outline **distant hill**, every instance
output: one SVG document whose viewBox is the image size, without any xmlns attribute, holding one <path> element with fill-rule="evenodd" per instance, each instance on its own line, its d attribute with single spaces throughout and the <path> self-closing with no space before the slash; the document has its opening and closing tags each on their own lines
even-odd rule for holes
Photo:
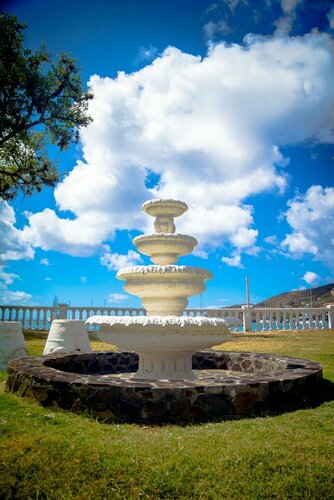
<svg viewBox="0 0 334 500">
<path fill-rule="evenodd" d="M 269 298 L 256 304 L 256 306 L 261 307 L 306 307 L 311 306 L 311 301 L 313 306 L 314 307 L 321 307 L 329 303 L 334 303 L 334 298 L 331 294 L 331 290 L 334 289 L 334 283 L 330 283 L 319 287 L 293 291 L 283 293 Z"/>
<path fill-rule="evenodd" d="M 310 306 L 312 300 L 312 306 L 317 307 L 321 307 L 329 303 L 334 303 L 334 298 L 331 293 L 331 290 L 334 289 L 334 282 L 329 284 L 318 287 L 286 292 L 269 298 L 256 304 L 251 304 L 260 307 L 306 307 Z M 239 308 L 244 304 L 232 304 L 234 305 L 225 306 L 228 308 Z"/>
</svg>

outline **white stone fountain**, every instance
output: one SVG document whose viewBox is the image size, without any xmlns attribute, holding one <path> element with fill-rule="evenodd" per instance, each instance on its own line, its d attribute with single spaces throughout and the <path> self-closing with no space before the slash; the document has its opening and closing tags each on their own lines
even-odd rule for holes
<svg viewBox="0 0 334 500">
<path fill-rule="evenodd" d="M 216 318 L 184 316 L 183 312 L 188 303 L 188 297 L 201 293 L 205 290 L 204 282 L 212 278 L 212 273 L 200 268 L 174 265 L 179 257 L 191 253 L 198 241 L 190 236 L 175 233 L 174 218 L 182 215 L 188 208 L 185 202 L 176 200 L 156 199 L 144 203 L 143 210 L 151 216 L 155 217 L 155 233 L 136 237 L 133 242 L 140 252 L 151 257 L 153 265 L 145 266 L 135 266 L 121 269 L 117 274 L 117 278 L 125 281 L 124 289 L 129 293 L 141 297 L 147 316 L 126 317 L 108 316 L 93 316 L 86 320 L 88 324 L 99 325 L 100 329 L 97 335 L 101 340 L 127 350 L 133 350 L 139 354 L 139 367 L 137 372 L 133 375 L 133 379 L 192 380 L 196 378 L 192 368 L 192 356 L 196 351 L 220 344 L 231 337 L 228 324 L 222 319 Z"/>
</svg>

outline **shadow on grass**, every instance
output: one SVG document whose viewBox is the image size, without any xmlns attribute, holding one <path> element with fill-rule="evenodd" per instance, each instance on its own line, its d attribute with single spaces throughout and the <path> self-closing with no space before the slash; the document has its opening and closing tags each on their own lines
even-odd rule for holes
<svg viewBox="0 0 334 500">
<path fill-rule="evenodd" d="M 327 379 L 323 379 L 319 385 L 319 392 L 316 398 L 316 402 L 315 406 L 318 406 L 326 402 L 329 402 L 334 400 L 334 383 Z"/>
</svg>

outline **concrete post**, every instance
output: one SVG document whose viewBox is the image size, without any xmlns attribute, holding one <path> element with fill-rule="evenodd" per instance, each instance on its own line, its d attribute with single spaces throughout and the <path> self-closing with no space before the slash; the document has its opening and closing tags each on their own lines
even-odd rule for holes
<svg viewBox="0 0 334 500">
<path fill-rule="evenodd" d="M 58 317 L 57 319 L 67 319 L 67 316 L 68 304 L 64 303 L 59 303 L 58 308 L 59 308 Z"/>
<path fill-rule="evenodd" d="M 331 304 L 326 306 L 328 310 L 328 328 L 330 329 L 334 329 L 334 304 Z"/>
<path fill-rule="evenodd" d="M 87 331 L 84 322 L 85 321 L 77 320 L 56 319 L 52 323 L 47 339 L 43 354 L 46 355 L 55 352 L 92 352 Z"/>
<path fill-rule="evenodd" d="M 8 362 L 12 359 L 28 355 L 28 353 L 24 338 L 22 332 L 20 323 L 16 321 L 0 321 L 0 371 L 7 369 Z"/>
<path fill-rule="evenodd" d="M 252 312 L 253 306 L 251 305 L 243 305 L 242 307 L 241 305 L 243 312 L 243 326 L 244 332 L 252 331 Z"/>
</svg>

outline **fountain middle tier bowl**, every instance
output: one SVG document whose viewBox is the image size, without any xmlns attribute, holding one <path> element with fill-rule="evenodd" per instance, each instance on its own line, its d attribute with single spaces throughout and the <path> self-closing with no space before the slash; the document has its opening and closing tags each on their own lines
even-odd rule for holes
<svg viewBox="0 0 334 500">
<path fill-rule="evenodd" d="M 129 293 L 138 296 L 142 299 L 142 303 L 148 316 L 154 315 L 171 316 L 181 316 L 188 303 L 188 297 L 194 295 L 202 293 L 205 289 L 204 281 L 212 278 L 211 272 L 203 269 L 186 266 L 169 265 L 169 266 L 152 265 L 150 266 L 137 266 L 121 269 L 117 274 L 117 278 L 125 281 L 124 290 Z"/>
<path fill-rule="evenodd" d="M 191 236 L 181 234 L 169 233 L 157 233 L 149 235 L 141 235 L 134 238 L 133 242 L 140 253 L 150 256 L 152 261 L 156 264 L 163 265 L 174 264 L 180 256 L 183 256 L 191 253 L 197 244 L 197 240 Z"/>
</svg>

